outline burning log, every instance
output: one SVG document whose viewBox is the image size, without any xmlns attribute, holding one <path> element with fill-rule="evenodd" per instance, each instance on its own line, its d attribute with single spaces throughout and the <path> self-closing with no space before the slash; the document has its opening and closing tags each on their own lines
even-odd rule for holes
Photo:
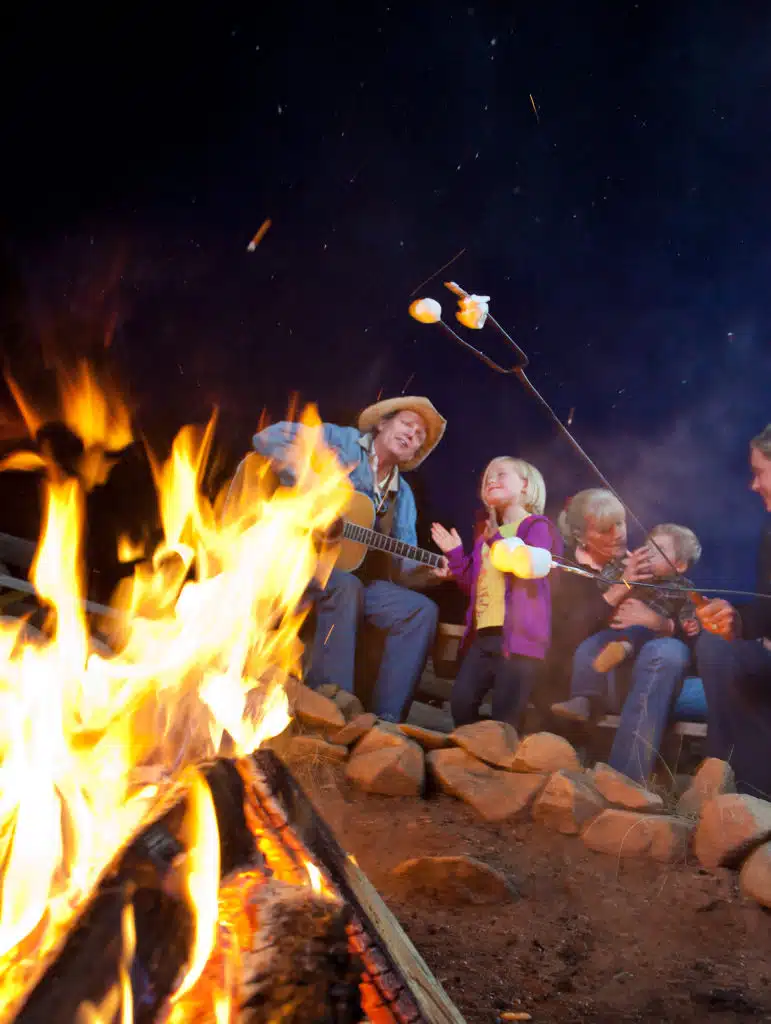
<svg viewBox="0 0 771 1024">
<path fill-rule="evenodd" d="M 255 902 L 259 925 L 250 950 L 244 958 L 244 975 L 246 979 L 242 1001 L 244 1024 L 272 1024 L 283 1021 L 311 1024 L 321 1021 L 358 1023 L 362 1016 L 358 989 L 360 967 L 350 954 L 346 927 L 348 911 L 340 901 L 318 893 L 279 882 L 269 881 L 260 887 Z"/>
<path fill-rule="evenodd" d="M 18 1024 L 45 1024 L 52 1020 L 78 1020 L 78 1008 L 87 1002 L 97 1007 L 116 986 L 121 958 L 121 917 L 129 895 L 134 907 L 136 942 L 131 978 L 136 1023 L 212 1021 L 210 994 L 236 952 L 238 966 L 232 987 L 234 1009 L 221 1019 L 261 1024 L 269 1022 L 356 1024 L 363 1019 L 379 1024 L 460 1024 L 464 1021 L 364 874 L 343 850 L 288 770 L 271 751 L 262 750 L 242 761 L 217 760 L 205 770 L 217 814 L 222 872 L 218 942 L 200 979 L 175 1008 L 173 992 L 190 951 L 192 914 L 179 893 L 177 868 L 184 851 L 178 838 L 185 807 L 177 805 L 145 829 L 130 846 L 15 1019 Z"/>
<path fill-rule="evenodd" d="M 351 945 L 360 955 L 365 967 L 362 990 L 363 1003 L 370 1019 L 378 1024 L 407 1024 L 415 1020 L 431 1024 L 463 1024 L 463 1019 L 398 922 L 355 861 L 342 850 L 331 831 L 286 767 L 270 750 L 260 750 L 253 755 L 252 762 L 256 765 L 255 780 L 265 812 L 283 833 L 286 843 L 297 846 L 300 838 L 317 863 L 323 864 L 338 891 L 355 910 L 349 932 Z"/>
</svg>

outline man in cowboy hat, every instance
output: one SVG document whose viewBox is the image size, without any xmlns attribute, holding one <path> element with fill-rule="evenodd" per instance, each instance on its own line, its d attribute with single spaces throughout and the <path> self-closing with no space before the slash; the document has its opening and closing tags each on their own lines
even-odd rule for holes
<svg viewBox="0 0 771 1024">
<path fill-rule="evenodd" d="M 408 588 L 410 584 L 427 582 L 425 568 L 403 559 L 394 559 L 396 571 L 388 580 L 366 572 L 356 575 L 333 569 L 326 587 L 316 592 L 317 622 L 310 679 L 314 686 L 332 682 L 353 693 L 356 638 L 359 623 L 362 618 L 386 633 L 385 647 L 372 699 L 372 709 L 379 717 L 397 722 L 404 717 L 434 637 L 438 607 L 426 596 Z M 417 545 L 415 499 L 402 474 L 419 466 L 440 441 L 447 423 L 427 398 L 402 396 L 378 402 L 362 411 L 357 428 L 323 424 L 323 439 L 348 469 L 352 486 L 373 500 L 382 531 L 410 545 Z M 253 437 L 255 451 L 273 460 L 284 477 L 291 477 L 292 446 L 299 424 L 283 422 L 266 428 Z M 445 576 L 444 570 L 430 570 L 436 580 Z"/>
</svg>

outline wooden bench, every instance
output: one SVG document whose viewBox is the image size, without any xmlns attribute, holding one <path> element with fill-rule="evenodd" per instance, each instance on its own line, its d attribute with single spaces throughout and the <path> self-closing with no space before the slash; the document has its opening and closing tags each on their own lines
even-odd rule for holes
<svg viewBox="0 0 771 1024">
<path fill-rule="evenodd" d="M 669 726 L 669 732 L 679 737 L 705 738 L 707 734 L 707 723 L 690 721 L 676 721 Z M 596 723 L 598 728 L 613 729 L 617 729 L 620 721 L 620 716 L 616 715 L 607 715 Z"/>
</svg>

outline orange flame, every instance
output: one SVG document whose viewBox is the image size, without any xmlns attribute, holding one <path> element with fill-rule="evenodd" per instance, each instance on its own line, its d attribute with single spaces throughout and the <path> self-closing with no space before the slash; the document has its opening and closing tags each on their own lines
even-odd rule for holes
<svg viewBox="0 0 771 1024">
<path fill-rule="evenodd" d="M 62 420 L 82 441 L 86 448 L 99 447 L 108 451 L 118 451 L 129 445 L 133 437 L 128 410 L 118 395 L 107 393 L 84 360 L 77 364 L 74 374 L 60 374 L 61 412 Z"/>
<path fill-rule="evenodd" d="M 333 891 L 318 866 L 310 860 L 303 858 L 303 862 L 307 873 L 311 889 L 315 893 L 321 895 L 329 896 L 333 895 Z"/>
<path fill-rule="evenodd" d="M 220 878 L 220 849 L 216 814 L 211 793 L 205 780 L 199 771 L 194 769 L 191 776 L 189 808 L 186 823 L 188 844 L 186 874 L 186 888 L 188 900 L 194 912 L 194 936 L 188 965 L 184 977 L 174 992 L 173 1002 L 177 1002 L 193 987 L 203 971 L 216 938 L 218 915 L 218 894 Z"/>
<path fill-rule="evenodd" d="M 85 361 L 79 361 L 72 372 L 59 369 L 59 404 L 54 416 L 81 439 L 83 450 L 77 462 L 77 472 L 85 489 L 90 490 L 106 481 L 115 460 L 115 454 L 129 445 L 133 441 L 129 412 L 111 385 L 99 381 Z M 14 380 L 8 375 L 7 382 L 31 437 L 35 438 L 44 423 L 44 417 L 37 412 Z M 2 463 L 2 468 L 25 470 L 42 468 L 50 456 L 27 452 L 13 453 Z"/>
<path fill-rule="evenodd" d="M 144 557 L 145 551 L 145 544 L 141 541 L 135 541 L 127 534 L 122 534 L 118 540 L 117 549 L 118 561 L 125 564 L 136 561 Z"/>
<path fill-rule="evenodd" d="M 134 1019 L 133 994 L 130 975 L 130 971 L 136 947 L 136 933 L 134 913 L 131 904 L 127 904 L 122 915 L 122 954 L 119 973 L 119 979 L 121 991 L 121 1024 L 133 1024 Z"/>
<path fill-rule="evenodd" d="M 122 617 L 115 654 L 94 651 L 83 610 L 82 540 L 85 490 L 99 482 L 104 465 L 97 457 L 77 479 L 66 478 L 50 463 L 44 486 L 44 523 L 31 580 L 51 612 L 43 640 L 26 642 L 21 623 L 0 622 L 0 1023 L 10 1020 L 107 868 L 185 767 L 222 751 L 244 756 L 289 724 L 284 682 L 300 670 L 302 605 L 307 585 L 320 568 L 315 538 L 338 518 L 351 495 L 347 474 L 323 443 L 318 416 L 312 408 L 304 413 L 293 458 L 297 484 L 271 494 L 264 465 L 251 472 L 220 517 L 202 492 L 201 477 L 212 444 L 213 420 L 202 434 L 186 427 L 177 436 L 169 459 L 154 470 L 165 539 L 116 596 Z M 213 939 L 218 875 L 216 829 L 207 788 L 201 779 L 192 783 L 196 840 L 189 858 L 188 888 L 196 916 L 196 943 L 182 988 L 189 988 Z M 109 453 L 131 437 L 127 414 L 82 370 L 63 387 L 62 414 L 90 452 Z M 41 422 L 27 402 L 21 408 L 31 429 Z"/>
</svg>

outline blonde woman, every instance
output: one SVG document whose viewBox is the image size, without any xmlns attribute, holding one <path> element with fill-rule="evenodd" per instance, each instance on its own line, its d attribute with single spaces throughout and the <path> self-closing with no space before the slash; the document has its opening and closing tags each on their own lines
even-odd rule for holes
<svg viewBox="0 0 771 1024">
<path fill-rule="evenodd" d="M 611 492 L 605 489 L 594 488 L 581 491 L 568 500 L 558 519 L 558 525 L 565 541 L 565 559 L 595 572 L 602 578 L 598 581 L 572 574 L 560 573 L 555 576 L 552 589 L 552 615 L 555 625 L 540 698 L 550 697 L 549 703 L 567 698 L 573 656 L 578 646 L 588 637 L 609 625 L 616 608 L 629 593 L 628 588 L 617 582 L 626 568 L 626 579 L 645 578 L 649 568 L 640 554 L 631 562 L 627 548 L 627 528 L 624 508 Z"/>
<path fill-rule="evenodd" d="M 597 671 L 593 664 L 607 642 L 608 630 L 626 631 L 633 627 L 646 627 L 654 638 L 643 644 L 633 663 L 630 682 L 608 763 L 635 780 L 644 781 L 650 774 L 674 697 L 678 691 L 691 657 L 688 646 L 671 636 L 672 622 L 631 594 L 627 583 L 649 580 L 653 576 L 652 551 L 647 546 L 628 553 L 625 509 L 611 492 L 599 488 L 579 492 L 567 504 L 558 522 L 568 543 L 565 557 L 598 573 L 598 580 L 561 573 L 554 586 L 553 617 L 555 627 L 540 706 L 549 698 L 564 702 L 568 695 L 572 720 L 586 721 L 603 711 L 610 687 L 611 700 L 621 703 L 617 678 Z"/>
<path fill-rule="evenodd" d="M 543 514 L 546 494 L 543 478 L 536 468 L 523 460 L 499 456 L 488 465 L 482 477 L 481 496 L 486 515 L 470 555 L 464 554 L 461 538 L 455 529 L 449 531 L 436 522 L 432 526 L 432 538 L 448 559 L 449 568 L 459 586 L 470 596 L 463 646 L 466 652 L 452 691 L 451 710 L 456 725 L 468 724 L 479 719 L 479 708 L 487 692 L 492 689 L 492 718 L 518 726 L 549 646 L 551 629 L 550 578 L 524 579 L 497 567 L 490 556 L 495 542 L 516 537 L 531 548 L 545 549 L 553 556 L 561 553 L 563 545 L 557 529 Z"/>
</svg>

